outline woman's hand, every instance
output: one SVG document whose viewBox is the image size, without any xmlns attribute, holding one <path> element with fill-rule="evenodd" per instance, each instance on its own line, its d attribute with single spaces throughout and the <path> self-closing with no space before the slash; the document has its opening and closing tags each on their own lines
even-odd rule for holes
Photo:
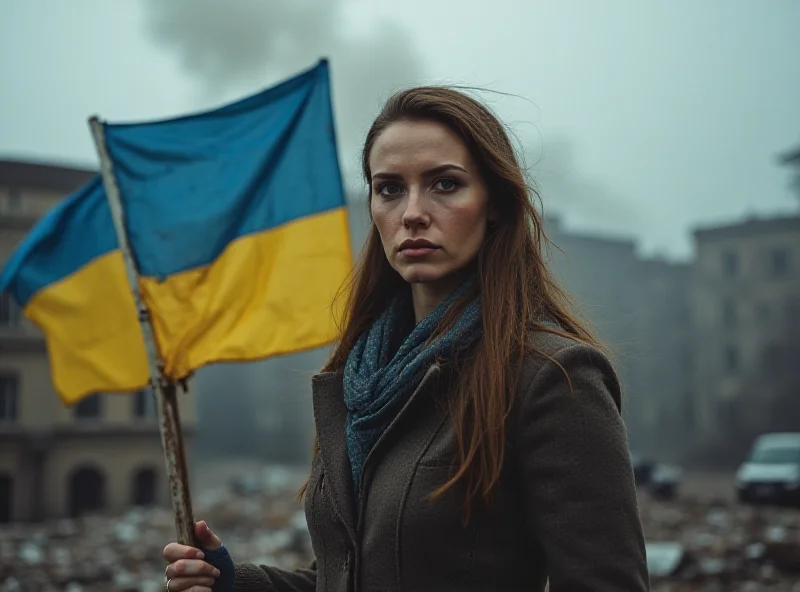
<svg viewBox="0 0 800 592">
<path fill-rule="evenodd" d="M 168 564 L 165 575 L 167 583 L 166 589 L 170 592 L 211 592 L 220 574 L 220 570 L 206 560 L 206 552 L 216 556 L 222 548 L 222 542 L 210 529 L 205 521 L 200 521 L 195 524 L 195 533 L 202 549 L 184 545 L 174 542 L 170 543 L 164 548 L 163 555 Z"/>
</svg>

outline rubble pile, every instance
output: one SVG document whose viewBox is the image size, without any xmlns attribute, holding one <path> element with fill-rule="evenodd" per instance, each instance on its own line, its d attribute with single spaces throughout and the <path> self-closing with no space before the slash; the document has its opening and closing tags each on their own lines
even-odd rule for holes
<svg viewBox="0 0 800 592">
<path fill-rule="evenodd" d="M 175 539 L 174 520 L 170 508 L 136 508 L 119 517 L 88 516 L 39 524 L 0 525 L 0 592 L 163 592 L 165 563 L 162 557 L 163 546 Z M 214 530 L 221 535 L 236 561 L 273 564 L 290 569 L 308 565 L 312 553 L 304 515 L 296 498 L 299 482 L 279 472 L 271 471 L 269 477 L 247 491 L 225 487 L 214 491 L 200 492 L 194 499 L 194 515 L 208 521 Z"/>
<path fill-rule="evenodd" d="M 639 505 L 646 536 L 653 592 L 800 592 L 800 510 L 743 506 L 729 501 L 704 501 L 686 498 L 663 502 L 643 493 Z M 136 508 L 119 517 L 88 516 L 39 524 L 13 524 L 0 527 L 0 592 L 160 592 L 164 589 L 162 549 L 176 535 L 170 508 Z M 195 515 L 208 521 L 214 530 L 221 535 L 236 561 L 270 564 L 288 569 L 307 566 L 312 554 L 304 515 L 295 495 L 303 477 L 272 468 L 234 480 L 229 486 L 198 491 L 194 500 Z"/>
<path fill-rule="evenodd" d="M 797 509 L 746 506 L 723 500 L 706 501 L 687 499 L 664 502 L 643 496 L 640 500 L 640 512 L 645 531 L 653 592 L 756 592 L 765 591 L 800 592 L 800 513 Z"/>
</svg>

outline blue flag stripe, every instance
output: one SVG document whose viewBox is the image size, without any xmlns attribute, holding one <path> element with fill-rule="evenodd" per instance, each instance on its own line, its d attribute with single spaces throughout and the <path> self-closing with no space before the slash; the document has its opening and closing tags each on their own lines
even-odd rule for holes
<svg viewBox="0 0 800 592">
<path fill-rule="evenodd" d="M 23 309 L 30 298 L 42 288 L 66 278 L 95 259 L 116 249 L 118 245 L 110 211 L 99 175 L 48 212 L 33 229 L 5 265 L 0 282 L 0 291 L 10 290 Z"/>
<path fill-rule="evenodd" d="M 233 240 L 269 230 L 302 218 L 343 207 L 345 202 L 336 149 L 327 60 L 322 60 L 313 68 L 263 92 L 213 111 L 150 123 L 106 125 L 107 142 L 122 195 L 130 244 L 142 275 L 159 278 L 208 265 L 219 257 Z M 0 282 L 0 292 L 9 288 L 23 308 L 36 292 L 73 274 L 93 260 L 119 247 L 102 183 L 98 176 L 52 209 L 29 234 L 4 267 Z"/>
<path fill-rule="evenodd" d="M 164 277 L 204 266 L 216 260 L 234 239 L 270 230 L 296 220 L 345 206 L 345 202 L 336 149 L 327 62 L 323 60 L 314 68 L 289 81 L 232 105 L 205 114 L 151 124 L 107 126 L 107 142 L 113 159 L 127 217 L 129 237 L 142 275 Z"/>
</svg>

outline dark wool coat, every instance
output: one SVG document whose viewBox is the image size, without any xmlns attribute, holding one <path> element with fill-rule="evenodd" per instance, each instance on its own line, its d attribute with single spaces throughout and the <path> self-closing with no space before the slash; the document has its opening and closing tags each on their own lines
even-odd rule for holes
<svg viewBox="0 0 800 592">
<path fill-rule="evenodd" d="M 528 357 L 507 430 L 507 454 L 501 478 L 489 505 L 476 503 L 470 523 L 463 527 L 463 493 L 452 489 L 433 503 L 426 496 L 449 478 L 456 449 L 454 432 L 441 403 L 449 396 L 439 366 L 431 366 L 413 395 L 379 441 L 365 463 L 359 505 L 355 505 L 345 439 L 346 412 L 340 374 L 320 374 L 313 379 L 314 412 L 320 448 L 313 461 L 304 507 L 316 559 L 309 569 L 291 572 L 267 566 L 236 565 L 237 592 L 356 592 L 451 592 L 542 591 L 549 577 L 550 592 L 642 592 L 649 589 L 644 542 L 621 407 L 620 386 L 608 358 L 590 346 L 546 333 L 534 335 L 536 348 L 551 357 Z M 570 375 L 571 389 L 560 366 Z"/>
</svg>

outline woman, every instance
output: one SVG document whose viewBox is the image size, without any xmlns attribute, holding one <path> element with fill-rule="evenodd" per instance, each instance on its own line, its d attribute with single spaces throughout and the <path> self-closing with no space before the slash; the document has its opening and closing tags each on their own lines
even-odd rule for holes
<svg viewBox="0 0 800 592">
<path fill-rule="evenodd" d="M 167 590 L 304 591 L 484 591 L 543 590 L 549 577 L 551 592 L 648 590 L 645 550 L 624 426 L 620 414 L 620 387 L 610 362 L 584 328 L 566 311 L 565 300 L 547 268 L 541 250 L 541 222 L 503 125 L 478 101 L 451 89 L 425 87 L 402 91 L 389 100 L 367 134 L 362 168 L 370 189 L 372 229 L 354 277 L 342 336 L 327 366 L 312 381 L 317 440 L 310 477 L 304 490 L 305 510 L 316 559 L 309 569 L 295 571 L 233 563 L 218 537 L 201 521 L 196 531 L 204 551 L 172 543 L 165 547 Z"/>
</svg>

